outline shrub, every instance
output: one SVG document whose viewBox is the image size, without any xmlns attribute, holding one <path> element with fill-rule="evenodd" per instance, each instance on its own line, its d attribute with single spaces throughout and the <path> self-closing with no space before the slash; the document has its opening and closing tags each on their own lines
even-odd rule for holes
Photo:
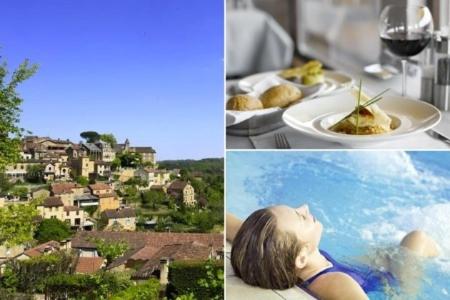
<svg viewBox="0 0 450 300">
<path fill-rule="evenodd" d="M 35 234 L 35 239 L 42 243 L 52 240 L 61 241 L 71 236 L 71 229 L 67 223 L 54 218 L 46 219 L 42 221 L 39 225 Z"/>
<path fill-rule="evenodd" d="M 40 256 L 26 260 L 15 260 L 7 262 L 5 269 L 5 274 L 9 274 L 9 276 L 1 279 L 1 286 L 7 289 L 27 293 L 39 293 L 44 291 L 46 279 L 55 274 L 67 273 L 71 271 L 71 267 L 73 258 L 70 254 L 63 252 L 56 252 L 49 254 Z"/>
<path fill-rule="evenodd" d="M 100 272 L 95 274 L 60 274 L 52 276 L 46 281 L 45 292 L 47 299 L 51 300 L 62 299 L 78 299 L 82 300 L 97 299 L 108 299 L 112 295 L 126 289 L 131 285 L 131 281 L 127 278 L 123 278 L 114 273 L 104 272 Z"/>
<path fill-rule="evenodd" d="M 223 299 L 224 295 L 223 288 L 223 261 L 180 261 L 169 264 L 169 277 L 170 285 L 168 288 L 168 292 L 169 296 L 174 297 L 178 295 L 188 295 L 192 293 L 196 299 Z"/>
<path fill-rule="evenodd" d="M 158 299 L 160 290 L 160 285 L 158 279 L 151 279 L 144 283 L 134 286 L 132 286 L 125 290 L 113 296 L 110 300 L 151 300 Z"/>
</svg>

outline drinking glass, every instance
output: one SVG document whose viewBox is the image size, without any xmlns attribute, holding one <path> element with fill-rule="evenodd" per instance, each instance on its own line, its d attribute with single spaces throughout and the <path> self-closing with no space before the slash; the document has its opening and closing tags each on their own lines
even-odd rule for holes
<svg viewBox="0 0 450 300">
<path fill-rule="evenodd" d="M 402 95 L 406 96 L 406 76 L 407 58 L 418 54 L 426 48 L 432 37 L 433 29 L 433 21 L 431 13 L 426 6 L 408 5 L 409 6 L 393 5 L 388 5 L 381 12 L 379 20 L 379 31 L 381 40 L 393 54 L 401 58 L 402 66 Z"/>
</svg>

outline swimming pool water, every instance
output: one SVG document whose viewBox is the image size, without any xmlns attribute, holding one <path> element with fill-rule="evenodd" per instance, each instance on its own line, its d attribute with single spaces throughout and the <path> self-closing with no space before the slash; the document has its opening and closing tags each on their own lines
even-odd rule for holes
<svg viewBox="0 0 450 300">
<path fill-rule="evenodd" d="M 337 152 L 228 152 L 227 157 L 227 210 L 243 218 L 258 208 L 276 204 L 296 206 L 307 202 L 311 211 L 324 225 L 324 231 L 321 243 L 321 248 L 328 251 L 337 259 L 351 260 L 351 257 L 361 256 L 374 248 L 397 245 L 406 233 L 415 229 L 422 229 L 437 241 L 441 249 L 441 255 L 426 264 L 421 293 L 417 299 L 450 299 L 450 154 L 446 152 L 360 151 Z M 370 299 L 386 299 L 387 295 L 371 294 Z"/>
</svg>

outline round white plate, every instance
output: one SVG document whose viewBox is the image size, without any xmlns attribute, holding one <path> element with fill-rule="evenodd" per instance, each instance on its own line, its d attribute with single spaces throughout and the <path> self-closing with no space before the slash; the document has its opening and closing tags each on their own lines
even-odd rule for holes
<svg viewBox="0 0 450 300">
<path fill-rule="evenodd" d="M 303 102 L 288 108 L 284 113 L 282 117 L 284 122 L 289 126 L 305 134 L 319 139 L 351 146 L 361 146 L 389 141 L 399 139 L 429 130 L 439 123 L 441 118 L 441 114 L 439 110 L 433 106 L 425 102 L 394 95 L 385 94 L 382 100 L 377 102 L 378 106 L 388 114 L 393 119 L 393 123 L 397 128 L 388 133 L 371 135 L 351 135 L 332 132 L 328 128 L 336 123 L 355 108 L 355 98 L 348 92 L 327 97 L 314 100 L 316 101 Z"/>
<path fill-rule="evenodd" d="M 342 72 L 326 70 L 324 70 L 324 81 L 325 87 L 321 94 L 322 95 L 328 94 L 332 92 L 339 92 L 345 89 L 350 87 L 353 83 L 352 77 Z M 253 88 L 257 83 L 262 81 L 264 78 L 276 76 L 281 80 L 297 86 L 300 88 L 311 87 L 290 81 L 282 78 L 276 75 L 282 71 L 272 71 L 254 74 L 249 76 L 245 77 L 238 82 L 238 87 L 245 91 L 251 92 Z"/>
</svg>

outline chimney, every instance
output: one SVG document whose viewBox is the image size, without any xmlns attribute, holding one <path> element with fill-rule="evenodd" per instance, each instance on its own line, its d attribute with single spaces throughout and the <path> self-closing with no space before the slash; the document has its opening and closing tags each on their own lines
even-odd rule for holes
<svg viewBox="0 0 450 300">
<path fill-rule="evenodd" d="M 160 284 L 163 285 L 167 285 L 169 281 L 168 282 L 169 268 L 169 258 L 161 258 L 160 261 Z"/>
</svg>

